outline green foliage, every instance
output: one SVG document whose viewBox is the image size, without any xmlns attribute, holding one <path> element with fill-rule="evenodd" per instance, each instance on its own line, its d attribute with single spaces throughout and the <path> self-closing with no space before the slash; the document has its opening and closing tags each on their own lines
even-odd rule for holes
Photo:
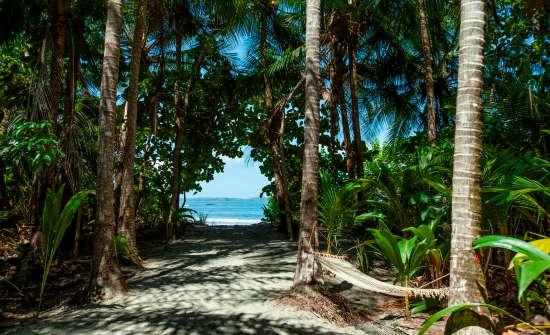
<svg viewBox="0 0 550 335">
<path fill-rule="evenodd" d="M 59 157 L 63 157 L 63 153 L 60 149 L 58 140 L 52 130 L 52 123 L 48 121 L 40 122 L 27 122 L 16 124 L 10 129 L 8 143 L 0 152 L 0 156 L 7 161 L 11 161 L 13 165 L 22 170 L 27 178 L 31 177 L 33 171 L 40 171 L 45 167 L 53 164 Z"/>
<path fill-rule="evenodd" d="M 430 247 L 435 241 L 426 237 L 419 235 L 406 239 L 394 235 L 384 223 L 380 223 L 380 229 L 368 229 L 372 234 L 377 245 L 383 255 L 388 261 L 397 271 L 396 281 L 400 281 L 403 285 L 408 286 L 411 278 L 420 270 Z"/>
<path fill-rule="evenodd" d="M 355 210 L 357 206 L 354 201 L 354 196 L 357 190 L 352 186 L 344 187 L 340 187 L 333 182 L 331 176 L 323 170 L 320 174 L 320 194 L 318 202 L 318 211 L 319 221 L 327 228 L 327 253 L 331 253 L 331 248 L 333 244 L 337 244 L 337 237 L 342 234 L 340 232 L 353 222 L 354 218 Z"/>
<path fill-rule="evenodd" d="M 126 238 L 121 236 L 116 236 L 115 239 L 115 248 L 117 255 L 126 256 L 124 257 L 128 256 L 128 242 Z"/>
<path fill-rule="evenodd" d="M 279 207 L 276 200 L 272 197 L 269 197 L 269 198 L 266 204 L 262 206 L 263 213 L 264 217 L 263 220 L 264 220 L 271 223 L 277 222 L 279 218 Z"/>
<path fill-rule="evenodd" d="M 521 325 L 530 325 L 529 323 L 518 318 L 506 311 L 494 305 L 483 303 L 465 303 L 461 304 L 450 306 L 441 310 L 434 314 L 424 322 L 418 334 L 421 335 L 425 333 L 433 324 L 448 314 L 464 312 L 465 311 L 471 311 L 458 322 L 451 322 L 452 327 L 446 328 L 445 334 L 450 334 L 462 328 L 474 325 L 487 329 L 492 332 L 498 327 L 488 318 L 480 315 L 470 310 L 472 308 L 481 307 L 498 312 L 517 321 Z M 543 332 L 539 331 L 541 334 L 545 334 Z"/>
<path fill-rule="evenodd" d="M 48 188 L 45 201 L 42 218 L 42 228 L 43 242 L 42 255 L 43 273 L 40 294 L 40 300 L 38 310 L 39 314 L 46 282 L 49 272 L 57 250 L 66 230 L 72 222 L 75 215 L 82 202 L 86 200 L 91 191 L 81 191 L 73 195 L 63 206 L 62 202 L 64 189 L 64 184 L 55 192 Z"/>
<path fill-rule="evenodd" d="M 474 242 L 474 249 L 486 247 L 504 248 L 522 254 L 521 257 L 514 260 L 514 264 L 516 272 L 518 291 L 518 300 L 520 299 L 529 285 L 538 277 L 546 271 L 550 269 L 550 255 L 549 255 L 540 249 L 524 241 L 511 237 L 494 235 L 490 235 L 480 238 Z"/>
<path fill-rule="evenodd" d="M 196 225 L 205 226 L 207 225 L 208 214 L 204 213 L 199 213 L 198 217 L 195 221 L 195 223 Z"/>
</svg>

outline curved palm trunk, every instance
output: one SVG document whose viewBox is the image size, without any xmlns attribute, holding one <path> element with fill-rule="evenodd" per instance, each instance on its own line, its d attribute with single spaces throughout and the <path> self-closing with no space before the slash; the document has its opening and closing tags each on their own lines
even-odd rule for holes
<svg viewBox="0 0 550 335">
<path fill-rule="evenodd" d="M 449 305 L 453 305 L 466 302 L 478 302 L 483 301 L 479 287 L 484 287 L 483 275 L 471 249 L 472 243 L 480 234 L 482 206 L 480 182 L 481 178 L 480 159 L 482 152 L 482 145 L 481 141 L 482 129 L 481 117 L 482 109 L 483 59 L 485 12 L 485 3 L 481 0 L 461 0 L 461 9 L 460 42 L 455 141 L 453 176 L 452 213 L 452 225 L 450 279 L 450 288 L 458 292 L 449 296 Z M 488 334 L 486 330 L 476 327 L 470 327 L 463 330 L 460 334 Z"/>
<path fill-rule="evenodd" d="M 424 7 L 424 0 L 419 0 L 418 4 L 419 6 L 419 17 L 421 32 L 422 49 L 424 58 L 425 68 L 426 92 L 427 98 L 428 120 L 428 140 L 431 145 L 435 145 L 436 133 L 436 125 L 435 102 L 434 84 L 431 51 L 431 46 Z"/>
<path fill-rule="evenodd" d="M 299 234 L 297 264 L 293 287 L 297 290 L 315 282 L 319 267 L 316 263 L 312 254 L 305 252 L 317 249 L 318 243 L 316 228 L 317 216 L 318 174 L 318 147 L 319 143 L 320 103 L 320 13 L 321 6 L 320 0 L 306 0 L 306 77 L 305 100 L 306 98 L 304 132 L 304 145 L 303 168 L 301 199 L 301 225 Z"/>
<path fill-rule="evenodd" d="M 99 113 L 98 159 L 97 180 L 97 217 L 95 225 L 95 233 L 92 260 L 91 286 L 98 289 L 108 297 L 127 291 L 127 288 L 121 273 L 115 250 L 114 228 L 115 224 L 114 216 L 113 173 L 114 122 L 117 94 L 118 71 L 120 51 L 120 34 L 122 23 L 123 0 L 108 0 L 108 7 L 105 38 L 105 43 L 101 84 L 101 95 Z"/>
<path fill-rule="evenodd" d="M 351 42 L 348 49 L 348 54 L 350 66 L 350 72 L 351 76 L 350 81 L 352 121 L 352 125 L 354 138 L 354 157 L 356 173 L 357 178 L 362 178 L 363 174 L 363 153 L 359 117 L 359 110 L 357 92 L 357 80 L 356 57 L 356 50 L 359 27 L 358 23 L 353 25 Z"/>
<path fill-rule="evenodd" d="M 128 255 L 135 264 L 141 266 L 142 262 L 137 248 L 136 235 L 135 210 L 134 179 L 134 165 L 136 146 L 136 134 L 138 106 L 137 107 L 139 74 L 142 49 L 145 39 L 144 19 L 145 17 L 145 0 L 139 0 L 137 10 L 137 18 L 134 33 L 134 39 L 132 45 L 132 57 L 130 67 L 130 82 L 128 92 L 127 124 L 125 145 L 123 149 L 122 180 L 121 186 L 119 216 L 120 218 L 120 223 L 118 227 L 118 234 L 127 240 Z"/>
</svg>

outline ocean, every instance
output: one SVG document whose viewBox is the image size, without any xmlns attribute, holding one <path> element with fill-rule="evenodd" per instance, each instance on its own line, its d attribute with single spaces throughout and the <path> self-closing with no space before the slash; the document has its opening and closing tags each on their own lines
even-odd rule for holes
<svg viewBox="0 0 550 335">
<path fill-rule="evenodd" d="M 249 199 L 227 198 L 198 198 L 189 197 L 185 206 L 196 211 L 195 218 L 201 213 L 207 215 L 207 224 L 212 225 L 249 225 L 259 223 L 263 217 L 263 207 L 267 202 L 267 198 L 253 198 Z"/>
</svg>

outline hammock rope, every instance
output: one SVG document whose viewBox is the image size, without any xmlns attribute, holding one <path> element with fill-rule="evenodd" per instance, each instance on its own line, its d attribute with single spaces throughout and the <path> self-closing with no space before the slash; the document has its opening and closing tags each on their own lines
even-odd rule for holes
<svg viewBox="0 0 550 335">
<path fill-rule="evenodd" d="M 348 257 L 321 253 L 317 252 L 309 251 L 314 257 L 323 267 L 331 272 L 340 279 L 344 280 L 357 287 L 363 290 L 372 291 L 398 297 L 414 296 L 417 297 L 433 297 L 441 298 L 448 295 L 449 291 L 447 288 L 433 289 L 428 289 L 405 287 L 395 285 L 375 279 L 358 270 L 353 264 L 348 261 Z"/>
</svg>

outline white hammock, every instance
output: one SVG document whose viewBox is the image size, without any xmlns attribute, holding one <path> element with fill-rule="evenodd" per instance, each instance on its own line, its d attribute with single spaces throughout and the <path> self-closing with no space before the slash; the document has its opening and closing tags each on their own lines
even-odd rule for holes
<svg viewBox="0 0 550 335">
<path fill-rule="evenodd" d="M 315 258 L 323 267 L 331 272 L 340 279 L 346 281 L 355 286 L 361 289 L 399 297 L 411 296 L 424 297 L 445 297 L 448 293 L 448 288 L 434 289 L 424 289 L 398 286 L 383 282 L 367 275 L 360 271 L 352 264 L 341 257 L 314 252 L 312 252 Z"/>
</svg>

